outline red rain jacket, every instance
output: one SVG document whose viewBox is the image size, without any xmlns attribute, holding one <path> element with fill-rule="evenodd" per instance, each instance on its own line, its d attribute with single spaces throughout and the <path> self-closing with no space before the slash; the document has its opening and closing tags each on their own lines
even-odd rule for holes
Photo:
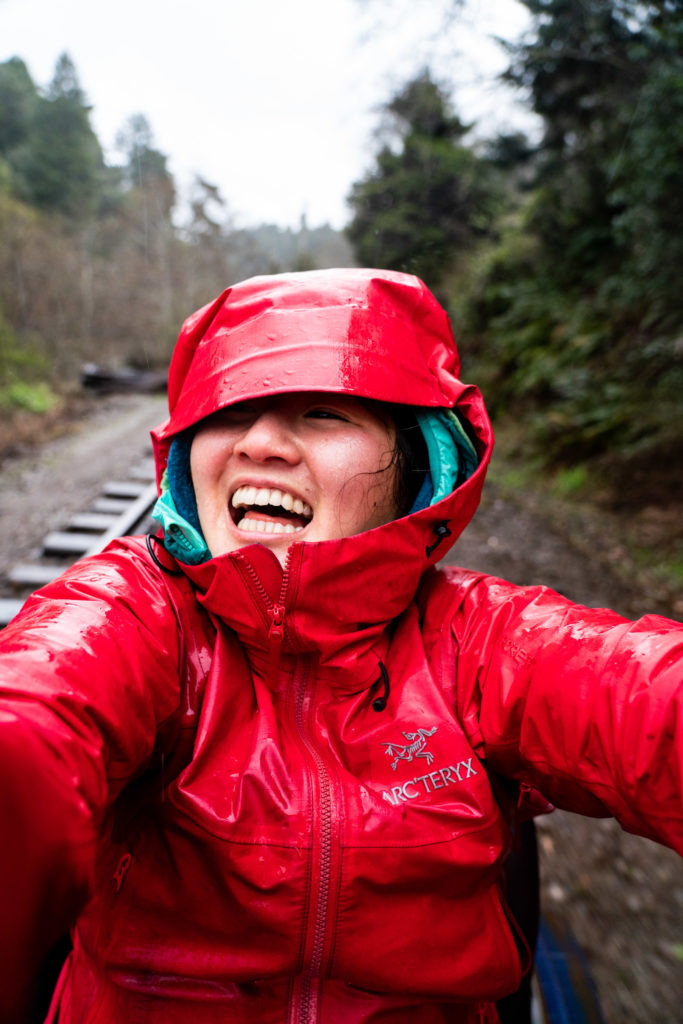
<svg viewBox="0 0 683 1024">
<path fill-rule="evenodd" d="M 521 588 L 474 572 L 433 568 L 473 515 L 492 441 L 479 393 L 458 383 L 453 343 L 430 295 L 411 277 L 355 271 L 265 279 L 240 286 L 186 324 L 170 375 L 171 421 L 155 435 L 160 466 L 173 433 L 225 403 L 263 390 L 265 361 L 272 390 L 318 387 L 413 403 L 458 405 L 477 438 L 481 464 L 474 476 L 438 505 L 357 536 L 315 544 L 293 543 L 284 573 L 273 553 L 256 544 L 170 576 L 151 559 L 141 539 L 121 540 L 36 594 L 0 638 L 3 898 L 0 961 L 7 1007 L 34 957 L 77 915 L 73 950 L 54 1001 L 53 1018 L 63 1024 L 203 1024 L 408 1022 L 418 1024 L 496 1019 L 490 1003 L 516 987 L 529 959 L 508 915 L 500 884 L 501 866 L 510 848 L 515 801 L 500 776 L 536 789 L 558 806 L 592 815 L 614 814 L 626 828 L 683 850 L 681 719 L 681 626 L 654 616 L 632 624 L 607 611 L 580 608 L 544 588 Z M 296 344 L 306 331 L 328 359 L 299 365 Z M 381 348 L 400 336 L 406 369 Z M 368 344 L 375 358 L 372 380 L 362 370 Z M 180 565 L 160 551 L 165 568 L 177 573 Z"/>
</svg>

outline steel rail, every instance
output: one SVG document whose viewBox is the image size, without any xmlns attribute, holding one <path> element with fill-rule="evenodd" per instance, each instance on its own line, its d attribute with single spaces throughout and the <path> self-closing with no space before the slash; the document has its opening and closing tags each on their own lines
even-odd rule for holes
<svg viewBox="0 0 683 1024">
<path fill-rule="evenodd" d="M 53 580 L 78 559 L 100 553 L 112 540 L 143 528 L 157 497 L 153 461 L 148 458 L 133 466 L 125 480 L 104 482 L 101 492 L 89 504 L 87 509 L 72 516 L 64 528 L 48 532 L 43 538 L 38 556 L 30 562 L 17 563 L 9 572 L 3 582 L 3 591 L 16 591 L 22 596 L 0 597 L 0 629 L 7 625 L 18 612 L 31 592 Z"/>
</svg>

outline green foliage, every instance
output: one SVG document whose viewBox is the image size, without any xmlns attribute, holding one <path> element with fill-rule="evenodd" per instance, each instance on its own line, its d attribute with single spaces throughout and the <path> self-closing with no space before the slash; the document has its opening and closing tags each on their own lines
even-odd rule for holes
<svg viewBox="0 0 683 1024">
<path fill-rule="evenodd" d="M 682 387 L 680 342 L 666 333 L 647 340 L 642 331 L 614 320 L 612 311 L 594 295 L 556 289 L 551 268 L 541 262 L 542 247 L 517 235 L 507 236 L 482 264 L 465 317 L 470 331 L 482 340 L 473 354 L 477 373 L 495 414 L 516 411 L 531 425 L 533 441 L 548 462 L 576 462 L 614 449 L 625 459 L 657 441 L 673 424 L 679 429 Z"/>
<path fill-rule="evenodd" d="M 451 108 L 444 89 L 433 80 L 429 71 L 425 69 L 414 79 L 408 82 L 385 106 L 385 111 L 390 116 L 384 131 L 396 133 L 399 142 L 412 135 L 416 135 L 430 139 L 444 139 L 453 142 L 465 135 L 471 126 L 465 125 Z"/>
<path fill-rule="evenodd" d="M 12 187 L 12 173 L 8 162 L 0 156 L 0 197 L 11 195 Z"/>
<path fill-rule="evenodd" d="M 614 219 L 615 240 L 626 260 L 605 286 L 613 292 L 614 302 L 641 310 L 648 323 L 666 324 L 676 329 L 679 312 L 675 297 L 680 288 L 680 268 L 683 262 L 683 170 L 683 29 L 680 34 L 681 50 L 667 62 L 657 63 L 642 89 L 632 119 L 628 142 L 614 161 L 610 200 L 617 213 Z"/>
<path fill-rule="evenodd" d="M 361 264 L 415 273 L 435 288 L 452 262 L 476 240 L 489 232 L 497 208 L 498 196 L 492 165 L 458 142 L 468 129 L 451 110 L 443 90 L 424 72 L 395 96 L 384 108 L 389 119 L 384 131 L 392 136 L 393 145 L 384 144 L 377 156 L 375 170 L 353 186 L 349 201 L 353 214 L 347 232 Z"/>
<path fill-rule="evenodd" d="M 36 413 L 44 413 L 50 411 L 55 406 L 57 399 L 49 385 L 44 379 L 46 368 L 45 360 L 35 344 L 20 340 L 0 310 L 0 411 L 9 412 L 19 409 L 27 410 Z"/>
<path fill-rule="evenodd" d="M 24 62 L 15 57 L 0 65 L 0 154 L 7 154 L 23 143 L 27 137 L 34 112 L 38 102 L 38 93 Z"/>
<path fill-rule="evenodd" d="M 44 373 L 46 369 L 46 360 L 35 339 L 29 335 L 23 337 L 18 334 L 0 308 L 0 385 L 9 385 L 20 376 L 26 379 L 39 379 Z"/>
<path fill-rule="evenodd" d="M 57 397 L 45 382 L 31 383 L 23 381 L 18 381 L 5 388 L 0 388 L 0 410 L 4 411 L 23 410 L 37 414 L 44 414 L 54 409 L 58 401 Z"/>
<path fill-rule="evenodd" d="M 24 106 L 31 111 L 24 125 L 21 144 L 9 153 L 8 159 L 14 171 L 17 194 L 31 204 L 46 210 L 55 211 L 77 220 L 89 216 L 96 204 L 103 161 L 100 145 L 90 124 L 89 113 L 73 64 L 65 53 L 58 60 L 46 97 L 39 97 Z"/>
<path fill-rule="evenodd" d="M 541 242 L 558 287 L 605 288 L 619 303 L 634 302 L 645 315 L 650 283 L 653 302 L 661 308 L 664 294 L 671 294 L 670 264 L 680 259 L 681 243 L 675 215 L 682 203 L 681 133 L 674 126 L 681 123 L 683 96 L 683 11 L 667 3 L 643 3 L 633 0 L 522 0 L 536 18 L 534 38 L 509 48 L 512 60 L 506 79 L 529 90 L 535 112 L 543 118 L 544 130 L 536 161 L 536 205 L 528 225 Z M 629 278 L 646 272 L 649 287 L 629 291 Z"/>
<path fill-rule="evenodd" d="M 582 465 L 566 467 L 561 468 L 554 477 L 552 490 L 558 495 L 567 497 L 579 494 L 587 488 L 588 480 L 588 473 L 586 467 Z"/>
<path fill-rule="evenodd" d="M 465 335 L 474 337 L 471 353 L 478 375 L 496 414 L 523 415 L 532 426 L 529 447 L 549 463 L 566 467 L 571 487 L 575 466 L 588 459 L 615 487 L 634 495 L 633 479 L 646 480 L 665 498 L 679 492 L 671 464 L 683 440 L 683 352 L 680 341 L 683 318 L 678 280 L 683 253 L 683 133 L 683 8 L 669 3 L 641 3 L 634 0 L 522 0 L 535 17 L 534 34 L 510 49 L 512 62 L 506 78 L 526 88 L 544 125 L 541 142 L 531 159 L 522 147 L 489 148 L 512 182 L 522 186 L 515 215 L 508 214 L 497 241 L 479 255 L 462 304 Z"/>
</svg>

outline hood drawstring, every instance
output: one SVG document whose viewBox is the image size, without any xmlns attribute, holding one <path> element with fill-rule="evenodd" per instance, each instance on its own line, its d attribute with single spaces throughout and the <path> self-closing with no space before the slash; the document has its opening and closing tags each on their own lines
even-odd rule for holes
<svg viewBox="0 0 683 1024">
<path fill-rule="evenodd" d="M 146 537 L 146 546 L 151 558 L 161 571 L 170 576 L 179 576 L 183 575 L 182 570 L 175 570 L 163 565 L 153 549 L 151 541 L 155 541 L 167 554 L 171 554 L 167 550 L 161 538 L 147 534 Z"/>
<path fill-rule="evenodd" d="M 385 710 L 388 701 L 390 690 L 390 685 L 388 673 L 386 668 L 382 661 L 378 661 L 381 674 L 379 678 L 373 683 L 371 689 L 383 682 L 384 690 L 382 695 L 375 698 L 372 702 L 372 707 L 375 712 L 380 712 Z"/>
</svg>

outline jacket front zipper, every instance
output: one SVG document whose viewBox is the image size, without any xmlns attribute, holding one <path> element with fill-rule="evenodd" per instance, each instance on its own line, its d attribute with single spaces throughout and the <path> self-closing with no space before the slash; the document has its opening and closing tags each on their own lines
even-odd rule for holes
<svg viewBox="0 0 683 1024">
<path fill-rule="evenodd" d="M 284 617 L 285 613 L 284 604 L 280 603 L 269 610 L 270 624 L 268 634 L 270 653 L 268 675 L 269 684 L 273 689 L 277 683 L 279 672 L 281 647 L 284 636 Z"/>
<path fill-rule="evenodd" d="M 309 691 L 310 675 L 310 662 L 307 658 L 294 677 L 294 723 L 306 757 L 311 786 L 310 812 L 312 844 L 311 851 L 311 884 L 304 942 L 304 958 L 301 975 L 295 984 L 288 1019 L 291 1024 L 317 1024 L 319 1017 L 318 983 L 323 974 L 326 940 L 330 923 L 330 899 L 333 888 L 335 825 L 333 786 L 328 766 L 309 735 L 306 722 L 308 710 L 306 697 Z"/>
<path fill-rule="evenodd" d="M 285 624 L 285 605 L 286 593 L 289 582 L 289 572 L 292 552 L 291 547 L 287 553 L 283 573 L 278 602 L 274 605 L 260 578 L 248 559 L 240 555 L 237 556 L 236 563 L 242 574 L 255 592 L 259 600 L 259 607 L 264 623 L 268 629 L 269 657 L 268 680 L 272 688 L 276 685 L 279 673 L 281 646 L 284 638 Z"/>
<path fill-rule="evenodd" d="M 306 726 L 306 699 L 309 682 L 308 663 L 301 665 L 294 677 L 294 721 L 296 730 L 307 757 L 309 774 L 317 783 L 317 800 L 311 786 L 310 816 L 312 821 L 311 877 L 317 884 L 312 886 L 307 918 L 308 923 L 304 949 L 310 951 L 304 962 L 297 994 L 290 1005 L 289 1018 L 292 1024 L 315 1024 L 318 1020 L 318 999 L 316 985 L 322 973 L 327 928 L 333 864 L 333 844 L 334 840 L 332 783 L 327 765 L 308 734 Z M 238 565 L 258 598 L 263 620 L 268 629 L 269 656 L 268 679 L 273 689 L 278 682 L 281 648 L 285 633 L 285 599 L 290 577 L 290 565 L 292 548 L 287 553 L 279 596 L 276 604 L 272 602 L 261 580 L 248 559 L 239 557 Z"/>
</svg>

